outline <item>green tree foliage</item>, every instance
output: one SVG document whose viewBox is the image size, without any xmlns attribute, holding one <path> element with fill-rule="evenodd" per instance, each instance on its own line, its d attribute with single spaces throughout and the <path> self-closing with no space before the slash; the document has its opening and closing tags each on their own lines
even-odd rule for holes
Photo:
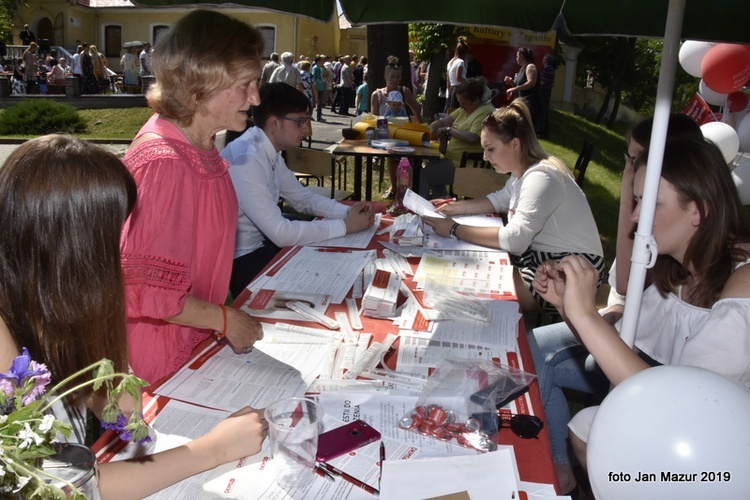
<svg viewBox="0 0 750 500">
<path fill-rule="evenodd" d="M 26 135 L 30 136 L 54 133 L 85 133 L 87 128 L 86 122 L 74 107 L 43 99 L 28 99 L 8 107 L 0 116 L 0 135 Z"/>
<path fill-rule="evenodd" d="M 409 34 L 410 44 L 415 53 L 418 60 L 430 62 L 430 71 L 428 75 L 428 86 L 425 93 L 425 100 L 423 106 L 423 115 L 427 121 L 431 121 L 431 117 L 438 111 L 437 104 L 441 76 L 445 74 L 447 62 L 452 56 L 458 37 L 468 34 L 467 29 L 447 24 L 419 23 L 409 25 Z M 446 57 L 449 52 L 450 56 Z"/>
<path fill-rule="evenodd" d="M 9 44 L 12 40 L 12 36 L 13 28 L 12 23 L 14 18 L 20 9 L 28 5 L 25 0 L 0 0 L 0 38 Z"/>
<path fill-rule="evenodd" d="M 604 103 L 595 121 L 600 124 L 605 116 L 609 115 L 608 128 L 612 128 L 620 102 L 644 115 L 653 115 L 663 46 L 662 39 L 641 39 L 618 37 L 592 37 L 582 40 L 584 48 L 579 57 L 577 81 L 583 87 L 587 76 L 587 71 L 591 71 L 597 83 L 607 90 Z M 678 112 L 682 110 L 690 98 L 697 90 L 697 80 L 678 68 L 675 83 L 672 111 Z"/>
</svg>

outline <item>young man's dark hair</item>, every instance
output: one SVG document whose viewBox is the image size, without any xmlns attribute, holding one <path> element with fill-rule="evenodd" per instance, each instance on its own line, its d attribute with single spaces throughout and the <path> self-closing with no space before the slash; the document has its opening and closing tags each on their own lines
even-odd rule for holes
<svg viewBox="0 0 750 500">
<path fill-rule="evenodd" d="M 263 85 L 259 90 L 261 104 L 253 107 L 253 119 L 256 126 L 264 128 L 269 117 L 273 115 L 279 116 L 283 116 L 293 113 L 305 112 L 309 115 L 313 111 L 308 99 L 302 92 L 288 84 L 283 82 L 276 82 Z"/>
</svg>

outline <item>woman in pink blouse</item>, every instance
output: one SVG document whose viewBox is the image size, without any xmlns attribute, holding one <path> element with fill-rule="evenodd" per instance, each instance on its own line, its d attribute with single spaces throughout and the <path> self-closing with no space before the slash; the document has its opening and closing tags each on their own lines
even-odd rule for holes
<svg viewBox="0 0 750 500">
<path fill-rule="evenodd" d="M 250 106 L 259 103 L 257 83 L 261 70 L 262 37 L 253 27 L 227 16 L 213 11 L 194 11 L 178 21 L 158 42 L 151 62 L 156 79 L 147 95 L 149 104 L 156 112 L 138 133 L 123 160 L 138 184 L 138 202 L 123 230 L 121 245 L 122 261 L 126 290 L 126 306 L 130 363 L 135 374 L 153 383 L 175 372 L 186 362 L 195 346 L 214 332 L 228 340 L 236 353 L 247 352 L 262 335 L 260 324 L 245 313 L 225 306 L 233 256 L 238 206 L 227 165 L 214 145 L 215 133 L 224 129 L 240 131 L 245 129 Z"/>
</svg>

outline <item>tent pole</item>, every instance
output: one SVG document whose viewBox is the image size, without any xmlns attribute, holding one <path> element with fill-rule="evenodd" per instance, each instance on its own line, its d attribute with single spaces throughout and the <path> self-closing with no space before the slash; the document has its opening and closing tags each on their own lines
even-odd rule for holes
<svg viewBox="0 0 750 500">
<path fill-rule="evenodd" d="M 653 266 L 656 258 L 657 249 L 653 236 L 653 221 L 663 159 L 676 70 L 678 59 L 679 45 L 686 0 L 670 0 L 665 30 L 663 50 L 658 83 L 656 101 L 643 196 L 640 208 L 640 217 L 636 233 L 631 261 L 632 263 L 626 295 L 626 302 L 621 330 L 621 337 L 631 348 L 634 343 L 636 330 L 647 269 Z"/>
</svg>

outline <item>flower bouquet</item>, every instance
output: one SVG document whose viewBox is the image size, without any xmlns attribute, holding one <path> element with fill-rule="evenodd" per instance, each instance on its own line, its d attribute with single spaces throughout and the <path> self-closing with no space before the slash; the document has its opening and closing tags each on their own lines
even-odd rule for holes
<svg viewBox="0 0 750 500">
<path fill-rule="evenodd" d="M 102 413 L 102 427 L 121 432 L 121 439 L 143 442 L 149 441 L 148 428 L 142 417 L 141 389 L 149 383 L 132 375 L 114 372 L 114 366 L 110 360 L 104 359 L 68 377 L 50 389 L 46 389 L 52 377 L 46 366 L 31 360 L 27 348 L 22 348 L 22 354 L 16 357 L 8 373 L 0 373 L 0 497 L 15 495 L 25 498 L 86 498 L 71 482 L 54 475 L 42 467 L 44 459 L 56 454 L 55 445 L 58 432 L 64 436 L 70 436 L 72 429 L 70 425 L 55 418 L 50 412 L 51 405 L 72 393 L 90 385 L 95 391 L 105 387 L 107 402 Z M 135 403 L 135 411 L 128 417 L 124 414 L 117 403 L 117 398 L 124 393 L 129 394 Z M 94 373 L 88 380 L 79 381 L 88 373 Z M 66 491 L 55 485 L 51 482 L 63 484 Z"/>
</svg>

